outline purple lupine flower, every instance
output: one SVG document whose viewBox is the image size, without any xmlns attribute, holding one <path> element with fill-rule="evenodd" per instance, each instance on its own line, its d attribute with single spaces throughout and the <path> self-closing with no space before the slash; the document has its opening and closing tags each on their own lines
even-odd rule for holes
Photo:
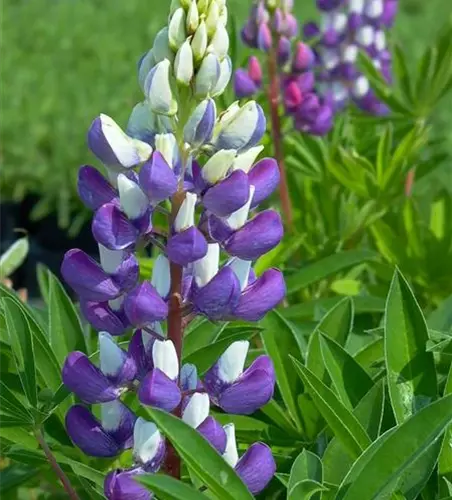
<svg viewBox="0 0 452 500">
<path fill-rule="evenodd" d="M 223 456 L 227 463 L 234 468 L 237 473 L 253 495 L 260 493 L 265 488 L 272 478 L 276 470 L 276 465 L 269 447 L 263 443 L 258 442 L 251 445 L 242 457 L 239 460 L 236 442 L 234 424 L 227 424 L 224 428 L 227 438 L 227 442 L 226 449 Z"/>
<path fill-rule="evenodd" d="M 104 481 L 105 496 L 111 500 L 148 500 L 154 496 L 135 480 L 142 474 L 157 472 L 166 459 L 166 443 L 154 424 L 137 417 L 120 401 L 127 391 L 127 402 L 139 413 L 139 405 L 156 407 L 175 414 L 202 435 L 233 466 L 252 492 L 261 491 L 275 471 L 265 446 L 256 442 L 240 460 L 230 461 L 235 445 L 229 438 L 231 433 L 210 414 L 211 402 L 224 409 L 245 414 L 253 413 L 272 397 L 275 380 L 271 361 L 263 355 L 245 370 L 248 343 L 233 343 L 206 375 L 205 385 L 198 378 L 195 365 L 180 365 L 181 344 L 175 333 L 175 321 L 188 323 L 196 316 L 204 316 L 213 321 L 258 321 L 284 297 L 285 288 L 281 273 L 272 268 L 255 277 L 252 262 L 278 244 L 282 236 L 282 223 L 276 211 L 255 211 L 278 186 L 279 168 L 272 158 L 257 159 L 265 147 L 259 144 L 266 129 L 265 115 L 257 102 L 235 103 L 218 117 L 215 98 L 223 92 L 232 75 L 232 64 L 228 55 L 227 10 L 224 0 L 171 6 L 169 25 L 158 32 L 153 46 L 139 63 L 139 81 L 146 99 L 134 107 L 125 133 L 105 114 L 94 121 L 89 133 L 89 146 L 106 167 L 106 177 L 91 166 L 83 166 L 79 172 L 78 189 L 83 203 L 94 212 L 92 230 L 99 247 L 100 263 L 77 248 L 67 253 L 62 264 L 62 275 L 78 295 L 83 314 L 99 333 L 99 365 L 82 352 L 69 353 L 63 368 L 63 383 L 84 403 L 102 406 L 91 409 L 77 403 L 66 415 L 67 431 L 74 444 L 90 456 L 115 457 L 132 447 L 130 467 L 110 471 Z M 297 49 L 294 65 L 290 48 L 298 28 L 290 0 L 283 2 L 274 17 L 261 0 L 255 5 L 243 35 L 250 45 L 268 50 L 273 42 L 273 30 L 279 34 L 279 59 L 285 71 L 295 66 L 293 78 L 301 93 L 311 92 L 313 85 L 308 53 Z M 236 91 L 243 95 L 260 90 L 264 81 L 259 59 L 250 57 L 246 72 L 236 74 Z M 136 250 L 152 244 L 153 263 L 151 279 L 141 278 Z M 126 350 L 111 337 L 127 333 L 129 339 Z M 158 228 L 154 227 L 151 218 L 159 211 Z M 197 101 L 190 113 L 187 103 Z M 261 466 L 263 477 L 255 476 Z"/>
<path fill-rule="evenodd" d="M 250 414 L 267 403 L 273 395 L 275 376 L 273 365 L 268 356 L 260 356 L 244 371 L 244 367 L 249 345 L 248 341 L 238 341 L 231 344 L 205 376 L 204 383 L 209 395 L 214 403 L 225 411 L 234 414 Z"/>
</svg>

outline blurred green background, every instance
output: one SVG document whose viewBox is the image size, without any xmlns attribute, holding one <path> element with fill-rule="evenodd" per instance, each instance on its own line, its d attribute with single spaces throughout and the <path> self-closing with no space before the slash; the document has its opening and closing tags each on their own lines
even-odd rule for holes
<svg viewBox="0 0 452 500">
<path fill-rule="evenodd" d="M 34 204 L 31 216 L 38 218 L 57 211 L 60 226 L 78 230 L 84 219 L 75 215 L 81 208 L 75 193 L 75 177 L 79 165 L 95 161 L 84 143 L 86 132 L 93 118 L 101 112 L 109 114 L 125 126 L 131 107 L 142 98 L 136 80 L 136 63 L 141 54 L 150 48 L 155 32 L 164 25 L 169 2 L 164 0 L 5 0 L 3 4 L 2 29 L 3 46 L 2 57 L 3 78 L 0 104 L 2 109 L 0 158 L 2 163 L 1 188 L 3 200 L 20 200 L 29 192 L 38 194 L 40 200 Z M 400 0 L 400 11 L 392 37 L 400 43 L 412 62 L 433 39 L 443 25 L 452 15 L 452 0 Z M 438 113 L 437 122 L 449 136 L 452 148 L 452 103 L 450 98 Z M 295 0 L 298 18 L 301 23 L 316 16 L 315 0 Z M 243 0 L 230 0 L 230 12 L 241 26 L 251 2 Z"/>
</svg>

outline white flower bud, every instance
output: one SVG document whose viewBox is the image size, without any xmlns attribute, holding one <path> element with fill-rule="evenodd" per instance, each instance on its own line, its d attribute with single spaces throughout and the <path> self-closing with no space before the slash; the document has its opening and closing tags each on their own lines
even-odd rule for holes
<svg viewBox="0 0 452 500">
<path fill-rule="evenodd" d="M 169 43 L 168 32 L 168 28 L 166 27 L 159 31 L 154 40 L 153 48 L 152 48 L 155 64 L 167 59 L 172 62 L 174 58 L 174 53 L 171 49 Z"/>
<path fill-rule="evenodd" d="M 221 68 L 219 58 L 214 54 L 208 54 L 203 60 L 196 76 L 195 85 L 195 94 L 199 97 L 206 97 L 213 91 L 219 80 L 221 72 Z"/>
<path fill-rule="evenodd" d="M 219 19 L 221 23 L 225 26 L 227 25 L 228 17 L 228 10 L 226 5 L 224 5 L 221 9 Z"/>
<path fill-rule="evenodd" d="M 184 128 L 184 141 L 192 146 L 197 147 L 209 141 L 212 137 L 212 133 L 216 118 L 216 109 L 215 102 L 211 99 L 204 99 L 194 110 Z"/>
<path fill-rule="evenodd" d="M 184 200 L 181 205 L 174 221 L 174 229 L 176 232 L 180 232 L 190 227 L 194 226 L 195 222 L 194 216 L 197 198 L 197 195 L 193 193 L 187 193 Z"/>
<path fill-rule="evenodd" d="M 174 135 L 170 133 L 166 134 L 157 134 L 155 137 L 155 149 L 160 152 L 167 163 L 172 169 L 176 162 L 177 148 L 177 143 L 176 139 Z"/>
<path fill-rule="evenodd" d="M 192 1 L 188 10 L 186 22 L 186 29 L 188 33 L 189 34 L 193 34 L 196 30 L 198 28 L 199 22 L 199 14 L 196 2 L 196 0 L 192 0 Z"/>
<path fill-rule="evenodd" d="M 220 248 L 218 243 L 209 243 L 207 252 L 205 256 L 201 259 L 193 263 L 193 275 L 196 283 L 198 287 L 203 287 L 210 282 L 213 277 L 218 273 L 219 265 L 220 252 Z"/>
<path fill-rule="evenodd" d="M 209 0 L 198 0 L 197 4 L 198 10 L 200 15 L 205 15 L 208 9 L 209 4 Z"/>
<path fill-rule="evenodd" d="M 232 166 L 232 170 L 241 170 L 247 173 L 250 171 L 257 157 L 262 151 L 265 147 L 263 145 L 259 145 L 251 148 L 244 153 L 237 155 Z"/>
<path fill-rule="evenodd" d="M 178 376 L 179 372 L 179 365 L 177 355 L 174 344 L 171 340 L 163 340 L 165 341 L 156 340 L 153 345 L 152 355 L 154 367 L 157 368 L 167 375 L 171 380 L 175 380 Z"/>
<path fill-rule="evenodd" d="M 169 23 L 168 30 L 169 30 L 168 34 L 170 47 L 175 51 L 183 44 L 187 37 L 185 26 L 186 24 L 186 16 L 185 12 L 183 8 L 178 8 L 174 13 Z"/>
<path fill-rule="evenodd" d="M 170 20 L 173 15 L 176 11 L 177 10 L 182 7 L 182 5 L 181 0 L 171 0 L 170 10 L 169 19 Z"/>
<path fill-rule="evenodd" d="M 226 56 L 223 60 L 220 65 L 220 75 L 217 83 L 211 93 L 213 97 L 221 95 L 224 91 L 230 80 L 232 73 L 232 63 L 230 57 Z"/>
<path fill-rule="evenodd" d="M 185 86 L 189 86 L 194 74 L 193 54 L 189 38 L 182 44 L 177 53 L 174 65 L 174 71 L 176 79 L 178 83 Z"/>
<path fill-rule="evenodd" d="M 208 40 L 207 29 L 204 21 L 201 21 L 194 35 L 191 43 L 192 45 L 192 49 L 194 57 L 197 62 L 201 60 L 204 56 L 206 52 L 207 48 Z"/>
<path fill-rule="evenodd" d="M 145 213 L 149 205 L 149 201 L 147 197 L 141 189 L 138 184 L 133 181 L 123 174 L 119 174 L 117 180 L 121 209 L 131 220 L 136 219 Z"/>
<path fill-rule="evenodd" d="M 219 6 L 215 0 L 211 2 L 206 19 L 206 25 L 209 38 L 214 35 L 220 16 Z"/>
<path fill-rule="evenodd" d="M 255 190 L 255 186 L 251 185 L 250 188 L 250 192 L 248 200 L 246 204 L 236 211 L 231 214 L 226 220 L 227 224 L 234 230 L 240 229 L 246 222 L 248 218 L 250 208 L 254 194 Z"/>
<path fill-rule="evenodd" d="M 204 180 L 210 184 L 214 184 L 223 179 L 231 167 L 233 163 L 236 156 L 236 150 L 220 150 L 211 157 L 207 162 L 202 169 L 202 176 Z"/>
<path fill-rule="evenodd" d="M 229 48 L 229 36 L 227 31 L 223 23 L 219 21 L 217 24 L 216 30 L 213 36 L 210 44 L 208 48 L 208 52 L 212 52 L 216 54 L 220 61 L 224 59 L 228 52 Z"/>
<path fill-rule="evenodd" d="M 147 95 L 152 111 L 159 114 L 173 115 L 177 112 L 178 106 L 173 94 L 170 81 L 170 62 L 168 59 L 164 59 L 153 68 L 146 79 L 145 84 L 145 94 Z"/>
</svg>

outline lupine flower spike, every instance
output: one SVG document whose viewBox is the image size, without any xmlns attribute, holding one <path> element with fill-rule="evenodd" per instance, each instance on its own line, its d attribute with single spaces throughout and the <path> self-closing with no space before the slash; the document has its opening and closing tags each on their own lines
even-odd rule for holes
<svg viewBox="0 0 452 500">
<path fill-rule="evenodd" d="M 144 99 L 134 107 L 125 130 L 104 114 L 95 119 L 88 133 L 88 145 L 95 156 L 105 165 L 105 176 L 87 164 L 80 169 L 78 187 L 81 200 L 93 213 L 92 232 L 100 247 L 98 260 L 75 248 L 65 255 L 61 270 L 66 281 L 78 296 L 84 317 L 99 333 L 99 355 L 89 357 L 81 352 L 70 353 L 63 366 L 63 381 L 80 401 L 67 412 L 66 426 L 73 443 L 89 456 L 118 457 L 125 449 L 133 450 L 126 467 L 109 471 L 104 481 L 104 493 L 109 500 L 150 499 L 152 494 L 136 481 L 138 476 L 164 470 L 175 453 L 153 422 L 137 417 L 128 405 L 158 408 L 176 415 L 202 435 L 235 470 L 253 494 L 262 490 L 275 473 L 275 462 L 267 446 L 256 442 L 238 459 L 233 426 L 224 427 L 209 413 L 212 407 L 236 414 L 252 414 L 272 398 L 276 376 L 270 358 L 263 355 L 247 366 L 248 341 L 233 341 L 200 381 L 195 365 L 180 365 L 184 327 L 197 315 L 216 321 L 258 321 L 285 297 L 285 285 L 281 272 L 273 268 L 256 277 L 252 263 L 279 244 L 283 234 L 281 218 L 275 210 L 258 211 L 258 207 L 276 188 L 280 179 L 277 162 L 270 158 L 259 158 L 263 148 L 260 143 L 267 124 L 261 107 L 254 101 L 235 103 L 221 113 L 216 101 L 231 79 L 231 62 L 228 55 L 227 8 L 225 0 L 173 0 L 168 23 L 157 35 L 151 48 L 138 63 L 138 78 Z M 136 251 L 151 244 L 157 253 L 150 279 L 141 279 Z M 249 86 L 258 89 L 263 79 L 258 60 L 251 60 L 248 69 Z M 166 213 L 171 205 L 166 233 L 154 229 L 153 221 L 156 210 Z M 281 29 L 289 39 L 297 31 L 293 17 L 286 11 L 281 19 Z M 262 29 L 257 39 L 264 50 L 271 41 L 271 30 Z M 305 53 L 297 55 L 296 68 L 310 63 Z M 130 333 L 128 345 L 117 337 Z M 170 470 L 178 477 L 178 466 Z"/>
</svg>

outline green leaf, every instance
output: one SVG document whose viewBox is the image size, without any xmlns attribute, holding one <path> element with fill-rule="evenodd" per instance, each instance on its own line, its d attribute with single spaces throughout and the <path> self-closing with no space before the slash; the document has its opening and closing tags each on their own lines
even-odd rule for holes
<svg viewBox="0 0 452 500">
<path fill-rule="evenodd" d="M 172 443 L 174 447 L 186 464 L 201 481 L 211 490 L 213 494 L 224 500 L 249 499 L 253 498 L 248 489 L 234 471 L 209 443 L 195 430 L 176 417 L 161 410 L 148 408 L 147 410 L 151 418 Z"/>
<path fill-rule="evenodd" d="M 361 367 L 373 376 L 373 372 L 379 372 L 377 365 L 384 362 L 384 338 L 378 338 L 368 344 L 358 351 L 354 356 L 355 361 L 360 364 Z"/>
<path fill-rule="evenodd" d="M 278 311 L 274 310 L 267 314 L 262 323 L 265 329 L 261 334 L 265 349 L 267 353 L 271 358 L 273 362 L 275 370 L 277 384 L 289 415 L 295 423 L 296 427 L 300 429 L 300 419 L 299 410 L 297 402 L 297 396 L 301 391 L 301 384 L 294 367 L 286 358 L 290 354 L 300 360 L 302 356 L 295 334 L 287 322 Z"/>
<path fill-rule="evenodd" d="M 324 382 L 329 381 L 328 373 L 322 356 L 320 340 L 320 332 L 328 336 L 333 339 L 341 345 L 344 345 L 352 328 L 354 312 L 353 303 L 352 299 L 348 298 L 344 298 L 330 310 L 324 316 L 311 336 L 308 346 L 308 351 L 306 363 L 307 367 L 319 378 Z"/>
<path fill-rule="evenodd" d="M 0 381 L 0 409 L 2 413 L 8 415 L 17 417 L 25 422 L 32 423 L 33 419 L 32 414 L 28 410 L 22 403 L 6 385 L 3 381 Z"/>
<path fill-rule="evenodd" d="M 379 434 L 382 422 L 384 408 L 385 394 L 383 382 L 380 381 L 365 395 L 353 412 L 356 417 L 368 434 L 371 440 L 376 440 Z M 330 442 L 323 456 L 324 480 L 329 483 L 340 484 L 352 466 L 354 461 L 347 452 L 341 441 L 335 436 Z"/>
<path fill-rule="evenodd" d="M 305 387 L 305 391 L 309 392 L 317 408 L 333 432 L 342 442 L 351 456 L 356 459 L 371 443 L 368 435 L 356 417 L 342 404 L 334 393 L 312 372 L 296 360 L 292 358 L 295 367 Z"/>
<path fill-rule="evenodd" d="M 296 484 L 302 481 L 307 480 L 315 481 L 322 484 L 323 480 L 323 468 L 321 459 L 316 455 L 306 449 L 304 449 L 295 460 L 291 470 L 288 487 L 288 491 L 290 491 L 294 488 Z"/>
<path fill-rule="evenodd" d="M 321 350 L 324 362 L 336 390 L 343 404 L 353 409 L 359 402 L 369 391 L 373 386 L 373 382 L 371 378 L 366 372 L 342 346 L 327 336 L 321 334 L 320 339 Z"/>
<path fill-rule="evenodd" d="M 291 489 L 288 490 L 288 500 L 301 500 L 299 499 L 307 500 L 311 499 L 313 495 L 319 492 L 324 491 L 328 489 L 320 483 L 312 480 L 303 480 L 294 485 Z"/>
<path fill-rule="evenodd" d="M 426 344 L 428 340 L 428 329 L 422 312 L 408 284 L 399 271 L 396 271 L 390 289 L 387 302 L 385 318 L 385 348 L 386 364 L 389 392 L 392 405 L 397 422 L 401 423 L 418 410 L 428 404 L 437 397 L 437 385 L 433 354 L 426 351 Z"/>
<path fill-rule="evenodd" d="M 27 236 L 19 239 L 10 246 L 0 257 L 0 279 L 6 278 L 12 274 L 20 267 L 26 258 L 28 254 L 29 250 L 29 244 Z"/>
<path fill-rule="evenodd" d="M 184 359 L 200 349 L 204 348 L 217 340 L 220 335 L 228 325 L 227 322 L 220 324 L 214 324 L 204 318 L 195 325 L 195 326 L 185 333 L 184 338 L 182 359 Z"/>
<path fill-rule="evenodd" d="M 18 374 L 21 380 L 21 383 L 28 401 L 32 407 L 37 408 L 37 388 L 33 340 L 30 329 L 30 326 L 27 319 L 21 310 L 14 301 L 8 298 L 2 298 L 5 316 L 7 332 L 13 353 Z"/>
<path fill-rule="evenodd" d="M 376 259 L 379 256 L 374 252 L 367 250 L 351 250 L 349 251 L 340 252 L 317 261 L 304 267 L 295 273 L 286 278 L 286 283 L 288 294 L 296 292 L 312 284 L 316 283 L 340 272 L 367 261 Z"/>
<path fill-rule="evenodd" d="M 173 477 L 161 474 L 146 474 L 138 477 L 138 481 L 145 486 L 162 500 L 206 500 L 206 496 L 205 496 L 193 487 L 174 478 Z"/>
<path fill-rule="evenodd" d="M 396 489 L 397 482 L 401 476 L 438 439 L 452 419 L 452 395 L 449 395 L 427 406 L 395 428 L 391 429 L 371 445 L 357 460 L 342 483 L 336 496 L 336 500 L 362 500 L 362 498 L 382 498 Z"/>
<path fill-rule="evenodd" d="M 86 351 L 86 346 L 82 327 L 75 308 L 72 302 L 58 279 L 48 270 L 49 282 L 48 307 L 49 311 L 49 334 L 50 344 L 60 364 L 64 363 L 64 361 L 68 353 L 75 350 Z"/>
<path fill-rule="evenodd" d="M 452 426 L 449 426 L 446 431 L 444 437 L 438 463 L 438 474 L 441 476 L 445 476 L 447 480 L 452 481 L 452 449 L 450 444 L 452 443 Z M 452 393 L 452 364 L 451 364 L 449 372 L 444 390 L 444 396 L 448 395 Z"/>
<path fill-rule="evenodd" d="M 211 344 L 194 351 L 186 357 L 183 358 L 183 363 L 190 363 L 196 365 L 198 370 L 198 375 L 203 375 L 218 359 L 223 353 L 233 342 L 241 340 L 249 340 L 259 331 L 257 330 L 246 330 L 240 333 L 230 335 L 223 339 L 217 341 Z"/>
<path fill-rule="evenodd" d="M 4 469 L 0 470 L 0 493 L 3 494 L 11 490 L 19 487 L 23 485 L 28 481 L 39 473 L 38 469 L 27 466 L 15 464 Z"/>
</svg>

